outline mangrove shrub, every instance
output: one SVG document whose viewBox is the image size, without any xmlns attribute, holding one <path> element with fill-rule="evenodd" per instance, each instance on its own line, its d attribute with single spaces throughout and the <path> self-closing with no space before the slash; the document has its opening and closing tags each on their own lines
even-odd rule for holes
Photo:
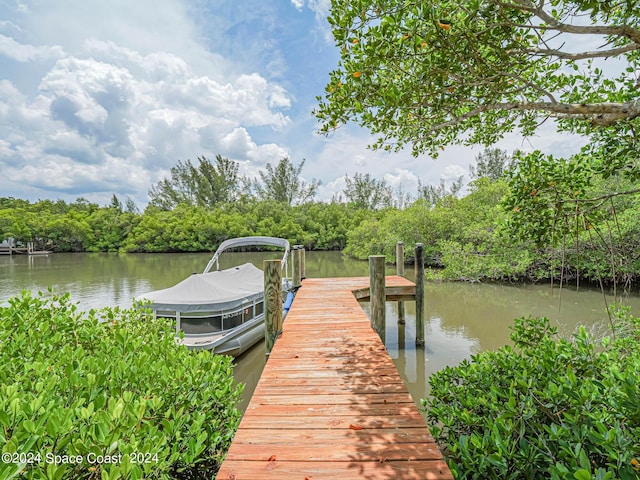
<svg viewBox="0 0 640 480">
<path fill-rule="evenodd" d="M 104 309 L 100 311 L 79 312 L 67 294 L 46 299 L 26 293 L 9 300 L 9 306 L 0 307 L 0 421 L 1 478 L 56 479 L 126 479 L 212 478 L 234 434 L 240 415 L 235 406 L 241 389 L 234 384 L 230 357 L 190 352 L 175 342 L 175 329 L 167 322 L 151 320 L 142 310 Z"/>
<path fill-rule="evenodd" d="M 640 478 L 640 396 L 637 386 L 637 376 L 640 369 L 640 321 L 622 311 L 613 340 L 598 342 L 582 328 L 571 340 L 558 337 L 546 318 L 522 318 L 515 321 L 511 337 L 515 345 L 481 353 L 455 367 L 448 367 L 430 377 L 432 400 L 422 402 L 427 405 L 433 433 L 447 457 L 454 476 L 463 479 L 533 479 L 542 478 L 569 480 L 611 479 L 634 480 Z"/>
</svg>

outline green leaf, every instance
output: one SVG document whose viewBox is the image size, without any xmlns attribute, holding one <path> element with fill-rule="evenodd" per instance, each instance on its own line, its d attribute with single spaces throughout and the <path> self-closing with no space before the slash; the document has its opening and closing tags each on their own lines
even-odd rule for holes
<svg viewBox="0 0 640 480">
<path fill-rule="evenodd" d="M 575 479 L 580 480 L 592 480 L 591 474 L 590 474 L 589 470 L 583 469 L 581 469 L 576 471 L 573 475 Z"/>
</svg>

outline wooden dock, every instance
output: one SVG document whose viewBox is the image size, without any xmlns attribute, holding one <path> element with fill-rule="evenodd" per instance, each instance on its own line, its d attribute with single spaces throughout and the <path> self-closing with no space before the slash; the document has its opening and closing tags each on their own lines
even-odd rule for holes
<svg viewBox="0 0 640 480">
<path fill-rule="evenodd" d="M 54 252 L 46 250 L 42 251 L 34 250 L 33 246 L 25 247 L 14 247 L 6 245 L 0 245 L 0 255 L 26 254 L 31 256 L 34 255 L 48 255 Z"/>
<path fill-rule="evenodd" d="M 282 335 L 276 342 L 228 453 L 216 478 L 222 480 L 298 479 L 453 479 L 450 471 L 377 333 L 371 328 L 369 319 L 360 306 L 353 292 L 362 298 L 369 283 L 368 278 L 305 279 L 284 324 Z M 401 276 L 386 277 L 387 293 L 395 298 L 415 293 L 415 285 Z"/>
</svg>

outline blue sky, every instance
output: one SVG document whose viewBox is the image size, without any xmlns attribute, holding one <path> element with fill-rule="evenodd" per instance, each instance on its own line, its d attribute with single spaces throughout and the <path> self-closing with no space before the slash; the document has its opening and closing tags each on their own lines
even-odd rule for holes
<svg viewBox="0 0 640 480">
<path fill-rule="evenodd" d="M 407 152 L 391 154 L 366 150 L 372 140 L 367 131 L 350 124 L 329 137 L 319 136 L 311 111 L 339 57 L 326 21 L 330 0 L 240 0 L 236 2 L 217 0 L 108 0 L 0 0 L 0 195 L 35 200 L 48 198 L 72 201 L 80 197 L 106 205 L 113 194 L 133 199 L 140 207 L 146 206 L 148 188 L 163 178 L 178 161 L 205 156 L 212 159 L 218 154 L 240 162 L 242 175 L 255 176 L 268 163 L 275 164 L 286 155 L 296 164 L 306 158 L 302 176 L 322 180 L 318 199 L 327 200 L 344 186 L 344 175 L 370 173 L 409 193 L 415 193 L 419 179 L 427 185 L 451 180 L 464 173 L 482 148 L 449 147 L 436 161 L 426 156 L 414 158 Z M 497 145 L 508 150 L 537 148 L 558 154 L 575 152 L 580 144 L 579 139 L 557 136 L 550 127 L 526 142 L 514 136 Z"/>
</svg>

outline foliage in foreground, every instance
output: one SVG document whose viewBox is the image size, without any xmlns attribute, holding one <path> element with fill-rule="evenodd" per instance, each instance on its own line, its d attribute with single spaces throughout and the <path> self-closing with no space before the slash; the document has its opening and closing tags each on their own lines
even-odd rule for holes
<svg viewBox="0 0 640 480">
<path fill-rule="evenodd" d="M 195 354 L 176 344 L 173 329 L 166 322 L 145 320 L 143 311 L 110 309 L 80 313 L 67 295 L 36 299 L 26 292 L 20 297 L 12 298 L 7 307 L 0 307 L 0 418 L 0 450 L 4 454 L 0 469 L 0 478 L 9 479 L 19 475 L 28 479 L 212 478 L 239 422 L 239 413 L 235 407 L 241 389 L 233 383 L 230 357 Z M 77 456 L 83 460 L 79 463 L 70 463 Z"/>
<path fill-rule="evenodd" d="M 397 151 L 409 145 L 415 157 L 424 152 L 436 157 L 443 145 L 491 145 L 515 130 L 529 137 L 549 118 L 555 118 L 559 129 L 591 137 L 589 151 L 601 151 L 611 158 L 623 154 L 628 159 L 637 158 L 638 94 L 636 73 L 639 65 L 640 29 L 640 7 L 637 2 L 592 0 L 430 0 L 414 2 L 332 0 L 328 21 L 341 56 L 315 112 L 322 124 L 321 131 L 327 134 L 351 120 L 365 127 L 377 138 L 373 147 Z M 621 64 L 619 70 L 603 67 L 606 59 Z M 580 49 L 604 38 L 604 45 L 596 49 Z"/>
<path fill-rule="evenodd" d="M 523 318 L 516 320 L 511 337 L 515 346 L 482 353 L 456 367 L 444 369 L 431 377 L 432 400 L 422 402 L 428 409 L 434 435 L 447 456 L 455 478 L 476 479 L 614 479 L 630 480 L 640 478 L 640 395 L 637 384 L 640 367 L 640 321 L 621 310 L 616 328 L 617 332 L 612 342 L 606 339 L 600 344 L 582 328 L 571 340 L 557 338 L 555 330 L 546 318 Z"/>
</svg>

